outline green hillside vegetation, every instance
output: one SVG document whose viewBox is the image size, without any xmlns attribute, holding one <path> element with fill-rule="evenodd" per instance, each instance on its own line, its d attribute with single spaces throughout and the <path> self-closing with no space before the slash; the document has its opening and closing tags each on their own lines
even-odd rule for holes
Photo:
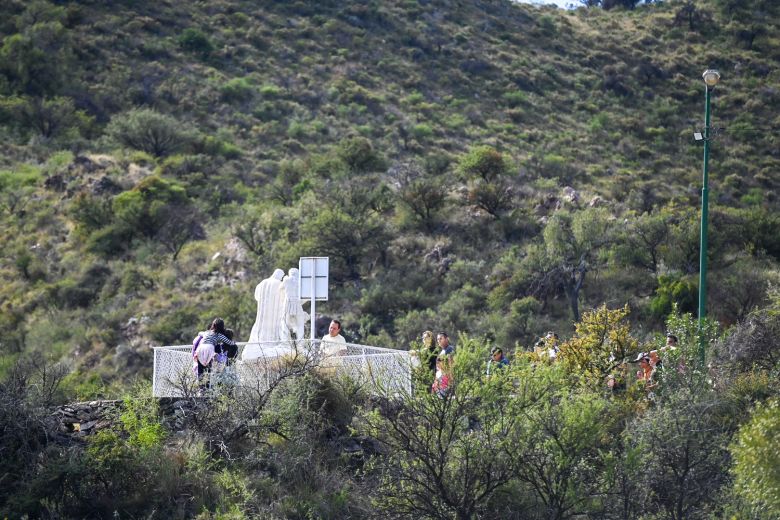
<svg viewBox="0 0 780 520">
<path fill-rule="evenodd" d="M 349 342 L 405 349 L 425 330 L 447 330 L 463 349 L 461 380 L 476 382 L 442 403 L 420 395 L 398 410 L 365 411 L 362 391 L 309 375 L 281 389 L 255 432 L 224 441 L 247 465 L 236 467 L 203 438 L 180 447 L 177 467 L 164 434 L 135 421 L 101 438 L 74 463 L 74 474 L 37 473 L 5 515 L 107 517 L 123 475 L 144 475 L 119 501 L 127 517 L 150 516 L 146 506 L 177 516 L 232 517 L 363 518 L 375 506 L 391 517 L 436 518 L 520 518 L 772 518 L 778 490 L 750 472 L 776 440 L 777 361 L 763 334 L 776 328 L 779 239 L 780 4 L 769 0 L 667 1 L 625 8 L 560 10 L 501 1 L 289 1 L 212 0 L 207 2 L 6 0 L 0 9 L 0 228 L 5 245 L 0 260 L 0 306 L 2 399 L 25 401 L 23 369 L 31 359 L 63 363 L 67 371 L 53 400 L 115 398 L 152 374 L 151 346 L 186 343 L 218 315 L 246 341 L 255 317 L 254 286 L 276 269 L 297 266 L 299 256 L 330 256 L 330 301 L 316 307 L 323 316 L 340 318 Z M 710 152 L 709 359 L 721 383 L 702 372 L 666 383 L 673 390 L 653 405 L 637 390 L 618 400 L 604 395 L 605 361 L 548 368 L 531 377 L 530 349 L 547 329 L 589 352 L 605 345 L 582 340 L 590 316 L 607 316 L 631 346 L 624 355 L 651 349 L 668 328 L 683 333 L 691 357 L 699 342 L 689 316 L 697 311 L 702 145 L 692 137 L 704 124 L 704 88 L 701 72 L 717 67 L 723 76 L 712 95 L 714 137 Z M 485 427 L 485 439 L 472 441 L 462 428 L 450 428 L 459 451 L 441 465 L 485 458 L 494 443 L 516 442 L 516 453 L 495 463 L 503 472 L 478 483 L 455 478 L 473 467 L 450 467 L 430 508 L 408 509 L 403 496 L 425 496 L 420 481 L 411 432 L 385 423 L 403 417 L 439 416 L 437 431 L 474 414 Z M 713 435 L 689 439 L 702 453 L 702 489 L 725 489 L 719 500 L 693 494 L 684 478 L 672 494 L 642 480 L 652 510 L 633 502 L 644 471 L 621 473 L 645 465 L 672 483 L 680 452 L 646 462 L 637 447 L 675 441 L 669 425 L 684 429 L 680 419 L 711 422 Z M 509 425 L 471 404 L 487 400 L 492 387 L 477 376 L 491 344 L 502 346 L 531 393 L 497 392 L 522 419 Z M 354 467 L 320 445 L 310 466 L 308 447 L 349 430 L 399 452 L 376 466 Z M 164 475 L 154 473 L 158 466 L 223 490 L 185 505 L 142 500 Z M 97 508 L 91 511 L 74 480 L 86 466 L 101 487 Z M 20 450 L 19 468 L 30 471 L 46 444 L 34 438 Z M 557 448 L 536 430 L 562 428 Z M 36 424 L 23 406 L 7 422 Z M 59 482 L 58 497 L 40 495 L 49 478 Z M 324 411 L 335 402 L 343 405 L 339 422 Z M 170 495 L 194 493 L 171 480 Z M 63 450 L 51 456 L 61 468 L 69 455 Z M 528 467 L 541 467 L 559 474 L 527 474 Z M 143 447 L 136 466 L 122 464 Z M 752 404 L 766 400 L 752 418 Z M 155 410 L 135 410 L 148 419 Z"/>
</svg>

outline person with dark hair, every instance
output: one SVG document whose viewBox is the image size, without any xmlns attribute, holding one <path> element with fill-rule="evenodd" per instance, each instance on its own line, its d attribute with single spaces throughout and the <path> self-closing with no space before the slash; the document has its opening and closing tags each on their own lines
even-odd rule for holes
<svg viewBox="0 0 780 520">
<path fill-rule="evenodd" d="M 450 344 L 450 341 L 447 333 L 442 331 L 437 333 L 437 344 L 439 345 L 440 351 L 439 355 L 453 356 L 454 352 L 454 346 Z"/>
<path fill-rule="evenodd" d="M 486 375 L 490 378 L 491 373 L 504 368 L 509 365 L 509 360 L 504 356 L 503 351 L 500 347 L 494 347 L 491 351 L 491 358 L 487 364 Z"/>
<path fill-rule="evenodd" d="M 327 357 L 332 356 L 341 356 L 346 355 L 347 351 L 345 338 L 340 334 L 341 330 L 341 323 L 339 320 L 333 319 L 329 326 L 328 333 L 321 339 L 321 347 L 322 355 Z"/>
<path fill-rule="evenodd" d="M 224 322 L 221 318 L 215 318 L 212 323 L 208 331 L 202 334 L 194 354 L 195 361 L 197 364 L 197 371 L 200 389 L 203 390 L 210 387 L 209 379 L 213 361 L 216 356 L 222 353 L 223 349 L 230 348 L 237 348 L 236 344 L 231 338 L 227 337 Z"/>
</svg>

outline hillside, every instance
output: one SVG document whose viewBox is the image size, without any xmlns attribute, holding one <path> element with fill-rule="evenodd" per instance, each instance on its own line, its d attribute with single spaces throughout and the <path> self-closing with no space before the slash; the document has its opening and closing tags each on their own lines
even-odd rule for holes
<svg viewBox="0 0 780 520">
<path fill-rule="evenodd" d="M 246 340 L 255 315 L 252 289 L 275 268 L 296 266 L 299 255 L 331 256 L 332 299 L 317 311 L 342 318 L 349 341 L 405 348 L 423 329 L 444 330 L 486 338 L 511 350 L 529 348 L 540 334 L 552 327 L 568 337 L 583 309 L 630 306 L 632 325 L 645 340 L 661 332 L 674 303 L 680 311 L 695 312 L 702 149 L 691 135 L 703 125 L 703 69 L 718 68 L 723 77 L 713 94 L 713 126 L 725 128 L 711 144 L 710 316 L 729 326 L 766 302 L 766 281 L 778 279 L 778 102 L 780 98 L 778 4 L 768 1 L 664 2 L 626 10 L 579 9 L 567 11 L 495 1 L 320 2 L 176 1 L 3 2 L 0 84 L 2 234 L 5 243 L 0 264 L 4 365 L 31 351 L 71 360 L 76 390 L 88 397 L 107 382 L 151 372 L 149 346 L 186 342 L 214 316 L 221 316 Z"/>
</svg>

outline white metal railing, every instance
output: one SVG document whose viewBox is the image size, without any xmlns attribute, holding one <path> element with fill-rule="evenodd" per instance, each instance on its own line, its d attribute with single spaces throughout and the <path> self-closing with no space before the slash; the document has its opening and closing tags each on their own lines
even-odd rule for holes
<svg viewBox="0 0 780 520">
<path fill-rule="evenodd" d="M 348 343 L 344 345 L 346 351 L 338 355 L 323 355 L 319 339 L 283 342 L 239 343 L 238 355 L 230 370 L 236 386 L 257 384 L 259 380 L 270 380 L 280 369 L 280 364 L 294 355 L 304 360 L 314 369 L 326 371 L 339 377 L 346 376 L 369 388 L 371 392 L 386 395 L 393 395 L 411 392 L 411 365 L 408 351 Z M 154 397 L 183 397 L 185 388 L 196 388 L 198 383 L 193 364 L 192 345 L 154 347 L 153 390 Z M 262 354 L 256 359 L 241 361 L 242 354 L 247 345 L 251 345 L 254 354 Z"/>
</svg>

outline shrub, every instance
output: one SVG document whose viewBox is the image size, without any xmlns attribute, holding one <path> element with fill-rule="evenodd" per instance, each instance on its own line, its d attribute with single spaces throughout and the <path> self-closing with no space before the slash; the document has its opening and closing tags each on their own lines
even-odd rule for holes
<svg viewBox="0 0 780 520">
<path fill-rule="evenodd" d="M 135 109 L 113 117 L 106 130 L 108 135 L 120 144 L 129 148 L 146 152 L 156 157 L 163 157 L 180 150 L 192 140 L 189 133 L 181 129 L 180 123 L 171 116 L 159 113 L 150 109 Z"/>
<path fill-rule="evenodd" d="M 780 437 L 780 401 L 774 399 L 756 408 L 749 422 L 742 426 L 730 449 L 734 457 L 733 471 L 736 478 L 735 486 L 739 494 L 754 506 L 756 511 L 764 514 L 767 518 L 780 516 L 780 453 L 777 448 Z"/>
<path fill-rule="evenodd" d="M 480 146 L 471 149 L 466 155 L 462 157 L 459 163 L 458 168 L 462 175 L 469 179 L 480 178 L 487 182 L 490 182 L 506 174 L 508 170 L 508 166 L 502 153 L 489 146 Z"/>
<path fill-rule="evenodd" d="M 206 35 L 197 29 L 193 28 L 187 28 L 181 33 L 177 39 L 180 47 L 185 50 L 205 56 L 206 56 L 212 52 L 214 48 L 212 43 Z"/>
<path fill-rule="evenodd" d="M 233 78 L 223 85 L 220 89 L 222 99 L 227 102 L 243 102 L 251 100 L 255 91 L 255 87 L 248 78 L 244 77 L 242 78 Z"/>
<path fill-rule="evenodd" d="M 658 280 L 659 286 L 651 302 L 650 308 L 652 313 L 658 318 L 663 318 L 667 316 L 672 312 L 674 303 L 679 307 L 680 312 L 694 312 L 697 304 L 698 292 L 697 284 L 690 278 L 680 278 L 670 275 L 661 275 Z"/>
</svg>

